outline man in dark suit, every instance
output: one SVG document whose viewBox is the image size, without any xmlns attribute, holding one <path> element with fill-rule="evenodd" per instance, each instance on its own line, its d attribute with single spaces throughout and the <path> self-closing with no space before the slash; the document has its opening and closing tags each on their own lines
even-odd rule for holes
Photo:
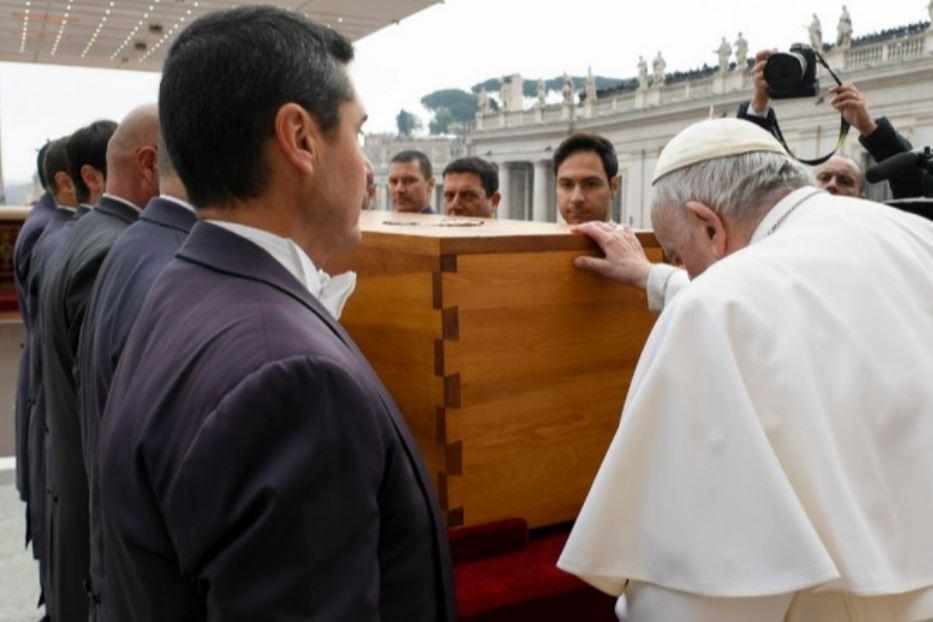
<svg viewBox="0 0 933 622">
<path fill-rule="evenodd" d="M 876 162 L 880 162 L 894 155 L 912 150 L 912 144 L 897 131 L 886 117 L 872 118 L 863 95 L 854 84 L 848 83 L 829 89 L 834 96 L 830 103 L 859 133 L 859 142 Z M 814 168 L 814 176 L 818 185 L 831 193 L 864 198 L 864 181 L 859 165 L 847 157 L 839 155 Z M 756 62 L 753 68 L 754 92 L 753 99 L 740 105 L 737 117 L 749 121 L 772 133 L 777 123 L 776 115 L 770 104 L 769 87 L 764 76 L 764 69 L 768 59 L 776 50 L 764 50 L 756 53 Z M 909 198 L 923 196 L 925 174 L 918 166 L 915 170 L 907 171 L 891 177 L 888 181 L 894 198 Z M 933 178 L 926 182 L 933 187 Z"/>
<path fill-rule="evenodd" d="M 99 271 L 92 291 L 79 341 L 78 366 L 81 382 L 78 389 L 82 438 L 90 495 L 90 525 L 91 533 L 90 566 L 91 619 L 97 619 L 102 598 L 103 574 L 99 512 L 98 483 L 95 473 L 99 426 L 114 372 L 131 328 L 142 307 L 144 299 L 154 281 L 184 241 L 197 218 L 193 207 L 188 203 L 185 188 L 178 178 L 164 145 L 159 145 L 158 164 L 160 196 L 150 200 L 139 219 L 128 228 L 114 244 Z"/>
<path fill-rule="evenodd" d="M 29 427 L 31 404 L 29 381 L 32 353 L 32 335 L 31 316 L 28 309 L 28 280 L 36 245 L 49 224 L 53 223 L 53 229 L 58 229 L 61 224 L 72 217 L 76 203 L 73 184 L 67 171 L 68 167 L 66 148 L 67 136 L 45 144 L 38 152 L 37 170 L 40 182 L 46 191 L 31 210 L 16 239 L 13 258 L 14 278 L 20 314 L 24 325 L 24 335 L 16 388 L 15 418 L 16 481 L 21 500 L 25 503 L 25 537 L 26 545 L 33 541 L 33 554 L 38 560 L 39 546 L 34 542 L 41 536 L 33 533 L 31 486 L 29 474 Z M 68 206 L 70 210 L 62 208 L 60 213 L 56 218 L 57 205 Z M 44 489 L 39 495 L 41 507 L 45 495 Z"/>
<path fill-rule="evenodd" d="M 18 234 L 14 245 L 13 260 L 14 280 L 19 310 L 24 324 L 24 338 L 17 380 L 15 403 L 16 475 L 16 484 L 21 500 L 28 503 L 28 450 L 26 442 L 28 391 L 27 387 L 30 349 L 28 343 L 30 329 L 26 307 L 28 274 L 32 250 L 49 220 L 55 210 L 55 200 L 45 176 L 44 168 L 45 156 L 52 142 L 46 142 L 38 151 L 37 168 L 39 181 L 45 191 L 30 211 Z M 26 537 L 27 545 L 30 538 L 30 532 L 27 527 Z"/>
<path fill-rule="evenodd" d="M 354 50 L 342 36 L 295 13 L 269 7 L 242 7 L 201 17 L 180 33 L 165 60 L 159 102 L 165 143 L 201 219 L 154 284 L 131 331 L 115 374 L 101 424 L 98 466 L 106 574 L 103 605 L 108 620 L 266 620 L 419 622 L 455 619 L 452 576 L 445 533 L 429 477 L 403 418 L 371 367 L 318 297 L 323 295 L 318 269 L 335 251 L 358 241 L 365 182 L 363 158 L 357 139 L 365 116 L 345 70 Z"/>
<path fill-rule="evenodd" d="M 83 182 L 79 183 L 71 176 L 72 164 L 77 171 L 82 169 L 93 186 L 98 176 L 98 168 L 105 159 L 107 144 L 116 127 L 113 121 L 97 121 L 52 144 L 47 152 L 45 160 L 46 180 L 53 180 L 59 191 L 56 195 L 56 208 L 32 250 L 26 291 L 26 309 L 29 327 L 28 409 L 24 426 L 27 437 L 26 450 L 29 478 L 29 497 L 28 509 L 34 556 L 38 561 L 43 594 L 40 603 L 49 592 L 48 539 L 47 516 L 48 495 L 46 458 L 49 441 L 45 410 L 45 397 L 43 384 L 42 329 L 39 313 L 45 303 L 40 294 L 50 260 L 58 252 L 61 243 L 77 220 L 90 211 L 85 205 L 96 191 Z"/>
<path fill-rule="evenodd" d="M 60 250 L 51 261 L 40 293 L 43 303 L 40 319 L 43 335 L 43 382 L 50 439 L 49 509 L 51 578 L 47 604 L 52 620 L 86 620 L 88 616 L 88 598 L 85 586 L 89 570 L 89 499 L 77 400 L 75 364 L 78 344 L 89 297 L 99 268 L 115 240 L 138 216 L 141 209 L 158 191 L 157 164 L 158 115 L 155 105 L 146 105 L 133 110 L 125 117 L 108 142 L 106 160 L 106 190 L 95 208 L 75 224 L 62 242 Z"/>
</svg>

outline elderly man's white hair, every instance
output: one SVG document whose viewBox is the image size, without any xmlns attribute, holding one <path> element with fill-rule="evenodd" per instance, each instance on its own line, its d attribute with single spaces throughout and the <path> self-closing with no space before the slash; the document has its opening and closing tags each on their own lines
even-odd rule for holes
<svg viewBox="0 0 933 622">
<path fill-rule="evenodd" d="M 814 184 L 811 174 L 805 167 L 785 154 L 770 152 L 752 152 L 706 160 L 677 169 L 659 178 L 655 185 L 652 206 L 653 219 L 663 208 L 670 206 L 683 207 L 688 201 L 695 201 L 705 204 L 721 216 L 740 222 L 753 224 L 760 220 L 777 199 L 795 189 Z"/>
<path fill-rule="evenodd" d="M 726 118 L 702 121 L 685 128 L 671 139 L 660 154 L 653 181 L 655 192 L 652 204 L 652 218 L 658 216 L 659 210 L 669 206 L 683 206 L 690 200 L 703 203 L 722 217 L 745 223 L 759 220 L 776 199 L 799 187 L 813 183 L 813 179 L 806 169 L 788 155 L 774 136 L 753 123 L 741 119 Z"/>
</svg>

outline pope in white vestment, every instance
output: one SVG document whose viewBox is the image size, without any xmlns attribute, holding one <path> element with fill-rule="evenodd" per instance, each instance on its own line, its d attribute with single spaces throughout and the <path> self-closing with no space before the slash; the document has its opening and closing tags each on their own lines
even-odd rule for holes
<svg viewBox="0 0 933 622">
<path fill-rule="evenodd" d="M 835 196 L 799 183 L 768 209 L 738 247 L 728 245 L 664 309 L 640 357 L 618 428 L 558 565 L 611 595 L 627 594 L 620 617 L 635 622 L 706 620 L 912 622 L 933 619 L 933 222 L 869 201 Z M 690 132 L 708 143 L 710 133 L 746 131 L 723 118 L 688 128 L 686 142 L 675 137 L 660 158 L 657 178 L 699 162 Z M 740 136 L 727 139 L 708 159 L 744 153 Z M 665 236 L 655 223 L 659 242 L 672 241 L 671 233 L 704 236 L 703 224 L 687 233 L 668 225 Z M 738 231 L 723 217 L 725 235 Z"/>
</svg>

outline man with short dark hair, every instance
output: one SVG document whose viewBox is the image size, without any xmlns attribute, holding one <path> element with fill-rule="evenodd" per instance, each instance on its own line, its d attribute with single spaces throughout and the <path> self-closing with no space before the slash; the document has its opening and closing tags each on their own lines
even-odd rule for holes
<svg viewBox="0 0 933 622">
<path fill-rule="evenodd" d="M 118 125 L 112 121 L 100 120 L 76 131 L 68 140 L 67 150 L 69 161 L 69 174 L 75 186 L 75 193 L 79 204 L 89 209 L 96 205 L 105 189 L 107 173 L 107 143 Z"/>
<path fill-rule="evenodd" d="M 32 250 L 55 210 L 55 198 L 45 175 L 45 156 L 53 142 L 47 142 L 38 150 L 37 163 L 37 175 L 44 192 L 32 208 L 19 231 L 14 245 L 13 260 L 14 279 L 19 309 L 24 325 L 24 340 L 21 346 L 23 350 L 20 360 L 15 402 L 16 474 L 16 483 L 21 500 L 28 503 L 28 467 L 26 442 L 28 390 L 27 385 L 30 348 L 28 344 L 30 328 L 26 306 L 26 294 L 28 274 Z M 30 532 L 27 528 L 26 537 L 28 543 L 30 536 Z"/>
<path fill-rule="evenodd" d="M 34 510 L 30 493 L 29 460 L 29 418 L 30 404 L 29 375 L 31 355 L 31 324 L 28 309 L 28 276 L 36 244 L 52 219 L 56 210 L 55 189 L 46 175 L 46 157 L 54 145 L 62 145 L 58 151 L 65 152 L 61 141 L 45 142 L 38 152 L 37 161 L 37 175 L 41 185 L 45 191 L 30 211 L 18 234 L 14 245 L 13 260 L 14 279 L 18 304 L 24 329 L 24 335 L 17 379 L 14 413 L 15 423 L 16 485 L 22 501 L 26 504 L 25 520 L 26 526 L 25 533 L 26 545 L 33 541 L 33 553 L 38 557 L 39 547 L 32 526 L 31 514 Z"/>
<path fill-rule="evenodd" d="M 435 185 L 431 162 L 423 152 L 415 150 L 405 150 L 391 157 L 388 174 L 388 184 L 393 210 L 399 212 L 424 213 L 434 213 L 431 204 L 431 195 Z"/>
<path fill-rule="evenodd" d="M 185 242 L 153 284 L 131 330 L 112 381 L 100 429 L 98 461 L 105 576 L 101 601 L 106 619 L 142 622 L 169 620 L 452 621 L 456 618 L 448 544 L 430 480 L 404 419 L 377 376 L 335 317 L 349 290 L 319 271 L 330 256 L 360 240 L 358 221 L 365 192 L 363 156 L 357 138 L 366 117 L 346 70 L 354 49 L 341 35 L 288 10 L 246 6 L 201 16 L 178 35 L 165 59 L 159 101 L 165 144 L 200 218 Z"/>
<path fill-rule="evenodd" d="M 56 179 L 60 194 L 56 200 L 57 206 L 45 229 L 33 248 L 26 291 L 26 309 L 29 325 L 28 411 L 25 426 L 30 499 L 28 507 L 31 533 L 33 537 L 33 552 L 39 563 L 40 576 L 47 605 L 51 592 L 50 587 L 48 507 L 52 498 L 49 493 L 47 459 L 50 441 L 46 415 L 46 398 L 44 384 L 43 344 L 45 340 L 40 312 L 48 305 L 42 293 L 49 266 L 76 222 L 91 210 L 87 205 L 77 205 L 77 188 L 69 173 L 72 160 L 68 149 L 78 136 L 77 142 L 83 144 L 90 133 L 100 138 L 89 142 L 92 149 L 83 151 L 85 158 L 95 161 L 106 157 L 106 145 L 117 124 L 108 121 L 96 123 L 93 133 L 86 127 L 56 141 L 50 146 L 45 159 L 45 170 L 48 178 Z M 65 189 L 74 187 L 74 193 L 65 193 Z"/>
<path fill-rule="evenodd" d="M 443 194 L 445 205 L 445 210 L 448 215 L 484 218 L 495 218 L 498 205 L 500 201 L 498 168 L 493 164 L 477 157 L 463 157 L 450 162 L 445 168 L 443 174 Z"/>
<path fill-rule="evenodd" d="M 88 596 L 85 585 L 88 576 L 89 558 L 88 487 L 78 409 L 77 385 L 84 370 L 76 368 L 78 345 L 89 298 L 98 271 L 112 244 L 138 216 L 142 208 L 158 191 L 157 163 L 158 114 L 154 104 L 135 108 L 121 122 L 106 144 L 106 189 L 94 209 L 74 224 L 63 240 L 60 249 L 49 264 L 40 294 L 43 306 L 40 316 L 42 331 L 43 382 L 50 441 L 49 506 L 51 583 L 46 603 L 52 619 L 88 619 Z M 85 185 L 100 171 L 96 168 L 92 175 L 82 169 Z"/>
<path fill-rule="evenodd" d="M 571 225 L 591 221 L 601 221 L 608 222 L 611 218 L 612 201 L 620 186 L 617 156 L 611 143 L 601 136 L 582 132 L 571 135 L 560 144 L 553 154 L 553 167 L 556 177 L 558 208 L 563 219 Z"/>
<path fill-rule="evenodd" d="M 33 209 L 21 229 L 14 248 L 14 273 L 20 310 L 25 329 L 24 348 L 19 370 L 16 407 L 17 481 L 22 499 L 27 502 L 27 517 L 29 498 L 29 449 L 28 444 L 29 412 L 32 401 L 29 385 L 29 377 L 32 353 L 31 341 L 33 328 L 29 308 L 28 276 L 37 243 L 46 229 L 54 232 L 65 222 L 72 219 L 77 204 L 73 184 L 69 174 L 66 148 L 67 136 L 48 143 L 40 150 L 40 179 L 47 191 Z M 51 199 L 52 209 L 46 213 L 46 198 Z M 31 535 L 31 530 L 27 530 L 27 540 Z"/>
<path fill-rule="evenodd" d="M 56 205 L 61 205 L 73 208 L 77 208 L 78 202 L 75 184 L 70 174 L 67 147 L 69 137 L 62 137 L 54 142 L 46 154 L 44 165 L 45 177 L 48 190 L 54 197 Z"/>
</svg>

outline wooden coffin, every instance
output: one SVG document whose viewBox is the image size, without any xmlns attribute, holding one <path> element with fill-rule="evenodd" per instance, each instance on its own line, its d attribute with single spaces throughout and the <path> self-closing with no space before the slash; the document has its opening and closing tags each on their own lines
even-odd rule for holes
<svg viewBox="0 0 933 622">
<path fill-rule="evenodd" d="M 654 319 L 643 292 L 573 268 L 573 257 L 600 253 L 594 243 L 563 225 L 512 221 L 452 219 L 443 216 L 366 212 L 361 217 L 362 243 L 328 262 L 326 268 L 332 275 L 351 268 L 358 273 L 358 286 L 340 318 L 388 387 L 408 421 L 431 472 L 449 526 L 474 524 L 511 516 L 524 517 L 533 528 L 575 519 L 615 430 L 633 370 Z M 653 261 L 662 255 L 651 233 L 638 233 Z"/>
</svg>

